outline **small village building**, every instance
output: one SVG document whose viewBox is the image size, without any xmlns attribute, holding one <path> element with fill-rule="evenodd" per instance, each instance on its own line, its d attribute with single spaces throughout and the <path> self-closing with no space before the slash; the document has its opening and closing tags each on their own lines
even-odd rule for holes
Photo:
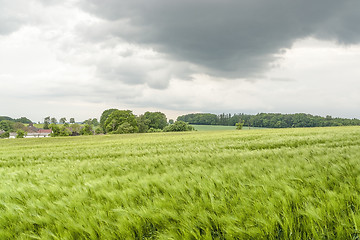
<svg viewBox="0 0 360 240">
<path fill-rule="evenodd" d="M 46 137 L 50 137 L 50 135 L 52 132 L 52 130 L 50 129 L 40 129 L 35 127 L 31 124 L 27 129 L 27 133 L 25 134 L 24 138 L 35 138 Z M 16 132 L 11 132 L 9 138 L 16 138 L 17 134 Z"/>
</svg>

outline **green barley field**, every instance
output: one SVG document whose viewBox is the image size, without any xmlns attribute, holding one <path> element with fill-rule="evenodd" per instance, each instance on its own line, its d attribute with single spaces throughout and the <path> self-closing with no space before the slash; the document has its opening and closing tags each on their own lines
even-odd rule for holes
<svg viewBox="0 0 360 240">
<path fill-rule="evenodd" d="M 360 239 L 360 127 L 335 127 L 331 128 L 286 129 L 269 129 L 246 131 L 218 131 L 175 133 L 167 133 L 28 139 L 10 139 L 0 140 L 0 239 Z"/>
<path fill-rule="evenodd" d="M 229 126 L 211 125 L 190 125 L 193 126 L 196 131 L 218 131 L 231 130 L 235 130 L 236 128 L 236 126 Z M 248 130 L 261 129 L 265 129 L 263 128 L 250 127 L 244 126 L 242 130 Z"/>
</svg>

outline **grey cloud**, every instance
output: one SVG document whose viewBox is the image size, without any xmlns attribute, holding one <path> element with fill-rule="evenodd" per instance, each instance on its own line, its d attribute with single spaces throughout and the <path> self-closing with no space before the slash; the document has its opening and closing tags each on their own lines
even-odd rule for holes
<svg viewBox="0 0 360 240">
<path fill-rule="evenodd" d="M 4 35 L 9 34 L 17 30 L 23 25 L 26 20 L 26 15 L 24 15 L 24 8 L 25 10 L 28 3 L 23 4 L 21 1 L 16 0 L 12 1 L 4 0 L 0 0 L 0 35 Z"/>
<path fill-rule="evenodd" d="M 356 0 L 316 0 L 275 0 L 271 1 L 265 0 L 200 0 L 196 1 L 188 0 L 179 1 L 175 0 L 156 0 L 152 1 L 136 0 L 102 0 L 88 0 L 81 3 L 83 9 L 110 22 L 114 26 L 108 28 L 110 34 L 128 41 L 149 46 L 177 60 L 189 62 L 198 66 L 205 72 L 212 75 L 232 78 L 255 77 L 270 67 L 270 63 L 274 61 L 283 49 L 290 48 L 296 39 L 312 36 L 324 39 L 331 39 L 346 44 L 359 43 L 360 31 L 358 23 L 360 19 L 358 12 L 360 8 L 360 2 Z"/>
</svg>

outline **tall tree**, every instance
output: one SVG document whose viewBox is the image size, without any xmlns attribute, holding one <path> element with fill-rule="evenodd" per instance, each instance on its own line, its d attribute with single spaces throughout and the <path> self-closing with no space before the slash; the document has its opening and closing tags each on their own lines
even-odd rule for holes
<svg viewBox="0 0 360 240">
<path fill-rule="evenodd" d="M 94 117 L 91 121 L 91 124 L 94 126 L 98 126 L 99 124 L 98 120 L 95 118 Z"/>
<path fill-rule="evenodd" d="M 51 119 L 51 123 L 53 124 L 57 124 L 58 123 L 56 118 L 54 117 L 52 118 Z"/>
<path fill-rule="evenodd" d="M 73 124 L 75 123 L 75 119 L 74 118 L 70 118 L 70 123 Z"/>
<path fill-rule="evenodd" d="M 105 132 L 108 133 L 113 133 L 117 134 L 122 133 L 131 133 L 138 132 L 138 128 L 136 119 L 131 110 L 115 110 L 107 117 L 105 122 L 104 124 Z"/>
<path fill-rule="evenodd" d="M 100 127 L 102 127 L 104 131 L 105 132 L 106 132 L 105 125 L 105 123 L 110 114 L 115 111 L 118 111 L 118 109 L 108 109 L 106 110 L 102 113 L 102 114 L 100 118 Z"/>
<path fill-rule="evenodd" d="M 62 124 L 65 124 L 66 122 L 67 121 L 65 117 L 62 118 L 58 121 Z"/>
<path fill-rule="evenodd" d="M 44 123 L 43 129 L 44 128 L 45 129 L 49 129 L 50 121 L 50 116 L 46 117 L 45 116 Z"/>
<path fill-rule="evenodd" d="M 148 124 L 149 128 L 160 129 L 165 129 L 163 128 L 167 126 L 167 119 L 165 114 L 160 112 L 145 112 L 144 117 L 144 118 L 148 120 L 149 122 Z"/>
</svg>

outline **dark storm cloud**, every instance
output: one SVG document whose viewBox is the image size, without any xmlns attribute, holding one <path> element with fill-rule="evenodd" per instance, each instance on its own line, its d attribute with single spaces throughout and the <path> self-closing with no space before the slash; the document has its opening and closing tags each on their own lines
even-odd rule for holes
<svg viewBox="0 0 360 240">
<path fill-rule="evenodd" d="M 139 0 L 84 0 L 81 4 L 82 8 L 89 12 L 110 22 L 114 26 L 108 28 L 110 34 L 135 43 L 151 47 L 167 55 L 176 60 L 186 61 L 197 65 L 205 72 L 211 75 L 234 78 L 255 76 L 270 67 L 270 63 L 280 56 L 283 50 L 291 47 L 295 40 L 310 36 L 325 39 L 335 40 L 341 43 L 348 44 L 359 42 L 360 32 L 359 24 L 360 18 L 358 11 L 360 7 L 360 1 L 356 0 L 271 0 L 194 0 L 155 0 L 151 1 Z"/>
</svg>

